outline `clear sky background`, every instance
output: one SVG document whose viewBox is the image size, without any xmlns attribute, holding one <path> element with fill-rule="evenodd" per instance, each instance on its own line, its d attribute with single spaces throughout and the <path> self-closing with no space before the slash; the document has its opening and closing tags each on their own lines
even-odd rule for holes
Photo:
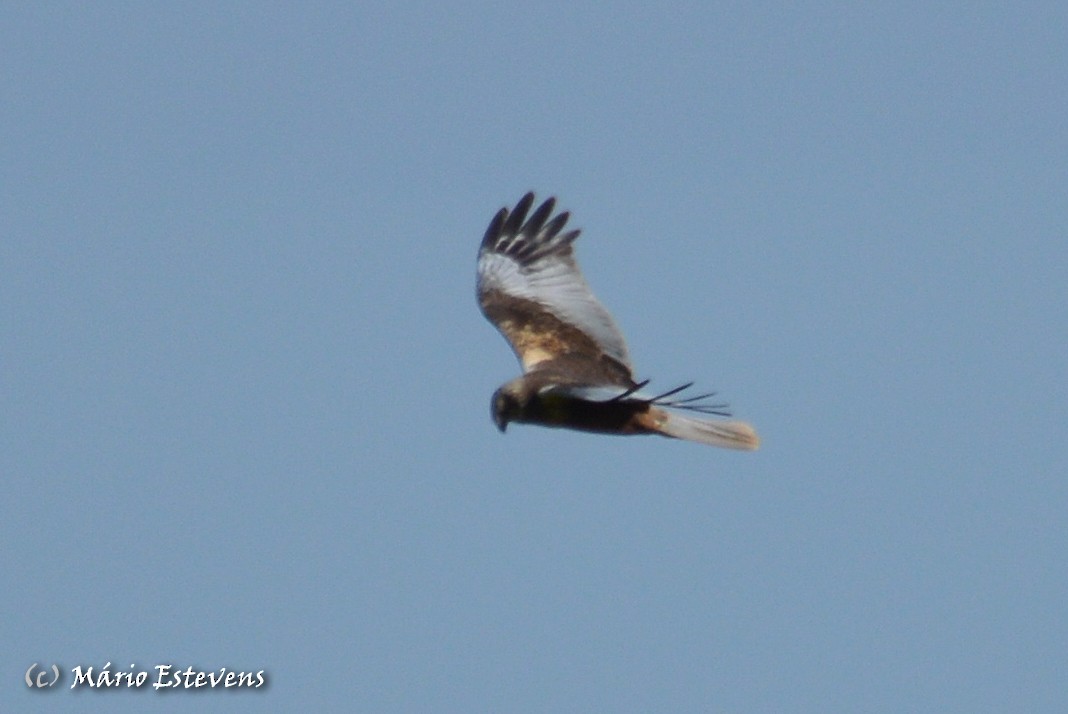
<svg viewBox="0 0 1068 714">
<path fill-rule="evenodd" d="M 489 3 L 391 2 L 319 4 L 6 3 L 0 13 L 0 438 L 3 605 L 0 706 L 4 711 L 1063 712 L 1068 688 L 1068 5 L 1048 3 Z M 587 278 L 624 330 L 639 374 L 666 388 L 691 379 L 721 394 L 765 439 L 758 453 L 737 453 L 653 437 L 624 439 L 518 426 L 501 436 L 488 418 L 490 395 L 519 365 L 474 303 L 475 251 L 492 213 L 530 190 L 557 196 L 584 233 L 576 248 Z M 268 672 L 267 691 L 181 693 L 69 691 L 71 667 L 165 664 Z M 64 668 L 62 690 L 28 692 L 22 677 L 33 662 Z"/>
</svg>

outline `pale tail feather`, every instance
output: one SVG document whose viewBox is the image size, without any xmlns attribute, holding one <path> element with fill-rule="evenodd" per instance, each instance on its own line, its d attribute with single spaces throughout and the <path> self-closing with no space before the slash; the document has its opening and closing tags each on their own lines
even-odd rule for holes
<svg viewBox="0 0 1068 714">
<path fill-rule="evenodd" d="M 755 431 L 749 424 L 741 421 L 732 421 L 700 419 L 662 410 L 656 410 L 655 417 L 652 421 L 654 430 L 667 436 L 720 447 L 744 450 L 756 450 L 759 446 L 760 440 Z"/>
</svg>

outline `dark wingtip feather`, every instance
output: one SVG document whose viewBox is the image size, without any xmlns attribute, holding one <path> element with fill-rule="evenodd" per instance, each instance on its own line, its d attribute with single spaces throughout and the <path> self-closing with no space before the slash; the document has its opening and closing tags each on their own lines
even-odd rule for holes
<svg viewBox="0 0 1068 714">
<path fill-rule="evenodd" d="M 496 214 L 487 228 L 487 229 L 481 244 L 482 248 L 486 248 L 494 244 L 501 234 L 503 226 L 508 215 L 508 210 L 502 207 Z"/>
<path fill-rule="evenodd" d="M 558 242 L 563 245 L 568 245 L 573 242 L 580 236 L 581 230 L 579 229 L 574 229 L 563 235 Z"/>
<path fill-rule="evenodd" d="M 526 216 L 534 200 L 534 192 L 528 192 L 519 201 L 508 216 L 501 232 L 508 237 L 519 233 L 526 218 Z"/>
<path fill-rule="evenodd" d="M 547 240 L 551 240 L 557 236 L 569 218 L 569 213 L 565 211 L 559 214 L 555 217 L 544 227 L 543 232 Z"/>
<path fill-rule="evenodd" d="M 555 205 L 556 198 L 550 197 L 540 205 L 522 227 L 523 234 L 530 236 L 534 236 L 540 232 L 551 214 Z M 533 194 L 529 194 L 533 199 Z"/>
<path fill-rule="evenodd" d="M 713 396 L 717 393 L 712 392 L 676 399 L 669 398 L 693 386 L 694 382 L 689 382 L 647 400 L 648 404 L 671 408 L 709 415 L 728 417 L 732 415 L 729 409 L 729 404 L 723 403 L 698 403 Z"/>
<path fill-rule="evenodd" d="M 649 384 L 649 379 L 636 383 L 635 384 L 619 394 L 611 398 L 609 401 L 614 402 L 625 400 Z"/>
<path fill-rule="evenodd" d="M 653 398 L 652 403 L 664 403 L 663 400 L 693 386 L 694 382 L 689 382 L 661 394 Z"/>
</svg>

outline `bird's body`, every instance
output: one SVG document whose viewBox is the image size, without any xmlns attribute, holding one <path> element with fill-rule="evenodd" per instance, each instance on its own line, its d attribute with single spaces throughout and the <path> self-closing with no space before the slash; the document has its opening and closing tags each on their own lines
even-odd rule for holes
<svg viewBox="0 0 1068 714">
<path fill-rule="evenodd" d="M 556 200 L 548 199 L 527 218 L 535 196 L 528 192 L 511 212 L 502 208 L 493 219 L 483 239 L 478 258 L 478 299 L 483 313 L 508 340 L 524 368 L 523 375 L 501 386 L 493 395 L 492 418 L 503 432 L 510 421 L 609 434 L 658 434 L 731 448 L 755 449 L 760 441 L 751 427 L 743 422 L 698 418 L 672 410 L 727 417 L 722 405 L 702 403 L 708 395 L 686 398 L 675 396 L 689 385 L 657 395 L 640 391 L 648 383 L 635 381 L 625 343 L 611 316 L 591 293 L 573 257 L 571 245 L 580 231 L 562 232 L 569 216 L 566 212 L 551 217 Z"/>
</svg>

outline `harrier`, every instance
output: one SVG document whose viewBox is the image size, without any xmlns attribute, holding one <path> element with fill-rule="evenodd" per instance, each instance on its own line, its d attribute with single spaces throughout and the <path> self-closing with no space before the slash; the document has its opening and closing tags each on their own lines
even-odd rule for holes
<svg viewBox="0 0 1068 714">
<path fill-rule="evenodd" d="M 482 312 L 506 338 L 523 366 L 523 375 L 501 386 L 492 396 L 492 419 L 503 433 L 510 421 L 612 434 L 655 434 L 728 448 L 753 450 L 760 442 L 753 428 L 744 422 L 705 417 L 729 417 L 724 405 L 705 402 L 712 394 L 680 396 L 692 383 L 658 394 L 644 391 L 649 381 L 635 381 L 625 343 L 611 316 L 592 294 L 573 257 L 572 246 L 580 230 L 563 231 L 570 215 L 566 211 L 553 216 L 555 198 L 549 198 L 527 217 L 534 202 L 534 193 L 527 193 L 511 211 L 503 207 L 493 218 L 482 241 L 478 257 L 478 298 Z"/>
</svg>

